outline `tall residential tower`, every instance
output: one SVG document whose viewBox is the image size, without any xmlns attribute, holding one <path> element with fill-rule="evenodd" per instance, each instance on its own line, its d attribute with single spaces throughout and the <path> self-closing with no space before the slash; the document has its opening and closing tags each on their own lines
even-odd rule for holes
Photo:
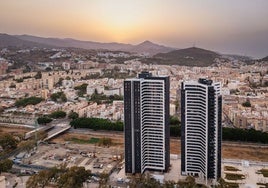
<svg viewBox="0 0 268 188">
<path fill-rule="evenodd" d="M 220 83 L 214 83 L 210 80 L 204 79 L 200 79 L 197 81 L 187 81 L 182 83 L 181 96 L 181 167 L 182 175 L 187 175 L 198 176 L 206 180 L 208 179 L 217 180 L 221 175 L 221 147 L 222 133 L 221 129 L 222 105 L 222 98 L 220 94 Z"/>
<path fill-rule="evenodd" d="M 124 122 L 125 144 L 125 173 L 142 173 L 146 170 L 150 170 L 167 171 L 170 164 L 169 125 L 169 77 L 153 77 L 149 72 L 142 72 L 137 78 L 124 80 Z"/>
</svg>

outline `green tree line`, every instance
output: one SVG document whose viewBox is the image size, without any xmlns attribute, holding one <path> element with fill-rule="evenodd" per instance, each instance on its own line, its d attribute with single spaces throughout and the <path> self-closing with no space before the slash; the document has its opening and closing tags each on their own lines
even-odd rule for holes
<svg viewBox="0 0 268 188">
<path fill-rule="evenodd" d="M 222 136 L 223 140 L 234 141 L 238 141 L 255 142 L 264 143 L 268 143 L 268 133 L 260 131 L 253 129 L 246 129 L 232 128 L 228 128 L 224 127 L 223 129 L 222 127 Z"/>
<path fill-rule="evenodd" d="M 50 123 L 53 119 L 64 118 L 66 117 L 66 112 L 62 111 L 58 110 L 60 111 L 55 111 L 48 115 L 44 115 L 39 117 L 37 120 L 38 124 L 45 124 Z"/>
<path fill-rule="evenodd" d="M 95 130 L 108 130 L 119 131 L 123 131 L 123 122 L 117 121 L 118 122 L 113 122 L 109 120 L 105 119 L 95 118 L 79 118 L 72 120 L 69 124 L 75 128 L 87 128 Z"/>
<path fill-rule="evenodd" d="M 28 105 L 35 105 L 41 102 L 43 99 L 39 97 L 27 97 L 29 98 L 20 99 L 15 102 L 15 106 L 19 107 L 23 106 L 21 107 L 24 107 Z"/>
<path fill-rule="evenodd" d="M 92 94 L 90 100 L 88 101 L 92 101 L 98 103 L 96 104 L 111 103 L 115 100 L 123 100 L 123 97 L 116 94 L 114 95 L 107 96 L 103 94 L 99 94 L 96 92 Z"/>
<path fill-rule="evenodd" d="M 51 169 L 39 171 L 38 174 L 36 174 L 30 177 L 27 181 L 26 186 L 27 188 L 46 187 L 55 187 L 55 184 L 57 187 L 66 188 L 79 188 L 83 186 L 83 182 L 90 178 L 91 174 L 91 171 L 87 170 L 86 171 L 84 167 L 79 167 L 75 166 L 73 167 L 67 168 L 65 164 L 60 166 L 51 168 Z"/>
<path fill-rule="evenodd" d="M 247 129 L 229 128 L 223 127 L 222 130 L 222 136 L 223 140 L 230 141 L 240 141 L 251 142 L 268 143 L 268 133 L 251 129 Z M 123 123 L 121 122 L 112 122 L 108 120 L 104 119 L 94 118 L 78 118 L 70 122 L 70 124 L 75 128 L 87 128 L 97 130 L 108 130 L 123 131 Z M 175 118 L 171 118 L 170 121 L 170 136 L 173 137 L 180 137 L 181 135 L 181 128 L 180 121 Z"/>
</svg>

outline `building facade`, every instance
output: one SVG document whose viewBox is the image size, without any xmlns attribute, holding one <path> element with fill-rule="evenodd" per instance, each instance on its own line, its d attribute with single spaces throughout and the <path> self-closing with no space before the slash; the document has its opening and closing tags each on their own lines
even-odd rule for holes
<svg viewBox="0 0 268 188">
<path fill-rule="evenodd" d="M 167 171 L 170 164 L 169 123 L 169 77 L 153 77 L 149 72 L 142 72 L 137 78 L 124 80 L 124 122 L 125 144 L 125 173 L 142 173 L 146 170 L 150 170 Z"/>
<path fill-rule="evenodd" d="M 200 79 L 197 81 L 187 81 L 182 83 L 181 96 L 181 168 L 182 175 L 198 176 L 207 180 L 209 179 L 216 180 L 221 177 L 221 147 L 222 133 L 221 129 L 222 99 L 220 92 L 221 87 L 220 83 L 214 83 L 210 80 L 204 79 Z"/>
</svg>

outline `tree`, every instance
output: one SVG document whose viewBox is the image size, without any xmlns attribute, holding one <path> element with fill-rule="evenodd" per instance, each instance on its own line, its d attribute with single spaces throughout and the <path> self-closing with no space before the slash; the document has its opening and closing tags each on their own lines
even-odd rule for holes
<svg viewBox="0 0 268 188">
<path fill-rule="evenodd" d="M 176 182 L 175 182 L 171 180 L 167 181 L 165 181 L 163 185 L 163 188 L 174 188 L 176 186 Z"/>
<path fill-rule="evenodd" d="M 58 188 L 78 188 L 82 187 L 84 181 L 85 182 L 91 174 L 91 172 L 83 167 L 79 167 L 75 166 L 67 169 L 65 164 L 63 164 L 58 167 L 54 167 L 50 169 L 39 171 L 39 173 L 34 175 L 29 178 L 26 184 L 26 188 L 34 188 L 39 187 L 43 188 L 47 186 L 51 183 L 55 184 L 56 183 Z"/>
<path fill-rule="evenodd" d="M 95 130 L 110 130 L 119 131 L 123 131 L 123 126 L 124 128 L 123 122 L 117 121 L 118 122 L 113 122 L 109 120 L 105 119 L 95 118 L 79 118 L 72 120 L 69 124 L 75 128 L 87 128 Z"/>
<path fill-rule="evenodd" d="M 176 137 L 180 137 L 181 133 L 181 126 L 177 125 L 170 125 L 170 136 Z"/>
<path fill-rule="evenodd" d="M 48 67 L 44 70 L 48 72 L 53 70 L 52 69 L 51 67 L 50 67 Z"/>
<path fill-rule="evenodd" d="M 68 118 L 73 120 L 78 118 L 79 117 L 78 113 L 72 111 L 68 114 Z"/>
<path fill-rule="evenodd" d="M 84 96 L 82 95 L 86 94 L 88 84 L 85 83 L 79 86 L 74 87 L 75 90 L 78 90 L 78 96 Z"/>
<path fill-rule="evenodd" d="M 0 138 L 0 144 L 4 150 L 12 150 L 17 148 L 17 140 L 11 135 L 7 133 L 5 133 L 1 135 Z"/>
<path fill-rule="evenodd" d="M 59 78 L 59 80 L 55 85 L 59 87 L 59 86 L 63 86 L 62 85 L 63 78 Z"/>
<path fill-rule="evenodd" d="M 65 94 L 64 93 L 60 96 L 60 100 L 63 102 L 67 102 L 67 98 Z"/>
<path fill-rule="evenodd" d="M 27 180 L 26 185 L 27 188 L 35 188 L 39 187 L 43 188 L 48 185 L 52 178 L 52 173 L 48 170 L 43 170 L 39 172 L 39 173 L 32 176 Z"/>
<path fill-rule="evenodd" d="M 72 166 L 74 167 L 69 168 L 65 173 L 61 174 L 57 181 L 57 183 L 58 187 L 63 188 L 77 188 L 82 187 L 84 181 L 85 182 L 91 174 L 91 172 L 84 169 L 86 168 L 82 167 Z"/>
<path fill-rule="evenodd" d="M 64 92 L 59 92 L 51 94 L 51 97 L 50 95 L 51 100 L 55 101 L 56 102 L 66 102 L 67 100 L 67 98 Z"/>
<path fill-rule="evenodd" d="M 130 187 L 147 188 L 160 188 L 161 186 L 160 182 L 151 177 L 150 174 L 141 174 L 143 175 L 134 176 L 131 178 L 130 183 Z"/>
<path fill-rule="evenodd" d="M 0 161 L 0 174 L 2 172 L 6 172 L 11 169 L 13 164 L 12 160 L 8 159 L 4 159 Z"/>
<path fill-rule="evenodd" d="M 64 164 L 59 165 L 61 166 L 50 168 L 52 169 L 42 170 L 40 171 L 36 174 L 30 177 L 26 183 L 26 187 L 29 188 L 34 188 L 39 187 L 43 188 L 50 184 L 51 183 L 55 183 L 58 179 L 61 174 L 66 172 L 67 170 L 66 165 Z"/>
<path fill-rule="evenodd" d="M 268 81 L 265 81 L 263 85 L 265 86 L 263 87 L 268 87 Z"/>
<path fill-rule="evenodd" d="M 0 114 L 4 112 L 4 108 L 2 107 L 0 107 Z"/>
<path fill-rule="evenodd" d="M 219 178 L 218 183 L 216 186 L 216 188 L 226 188 L 228 185 L 223 178 Z"/>
<path fill-rule="evenodd" d="M 242 104 L 243 107 L 251 107 L 251 104 L 248 98 L 247 101 L 243 103 Z"/>
<path fill-rule="evenodd" d="M 13 83 L 11 83 L 9 87 L 10 88 L 16 88 L 16 85 Z"/>
<path fill-rule="evenodd" d="M 50 117 L 46 116 L 42 116 L 37 119 L 38 124 L 46 124 L 51 122 L 52 120 Z"/>
<path fill-rule="evenodd" d="M 39 97 L 27 97 L 29 98 L 20 99 L 15 102 L 15 106 L 19 107 L 23 106 L 21 107 L 24 107 L 28 105 L 35 105 L 41 102 L 43 99 Z"/>
<path fill-rule="evenodd" d="M 177 116 L 170 116 L 170 125 L 180 125 L 181 122 L 179 120 Z"/>
<path fill-rule="evenodd" d="M 102 173 L 100 174 L 99 187 L 101 188 L 108 187 L 107 184 L 109 177 L 110 176 L 106 173 Z"/>
<path fill-rule="evenodd" d="M 66 112 L 62 111 L 59 110 L 59 111 L 52 112 L 49 116 L 49 117 L 54 118 L 65 118 L 66 116 Z"/>
<path fill-rule="evenodd" d="M 23 78 L 18 78 L 20 79 L 14 79 L 14 81 L 16 81 L 18 83 L 22 83 L 23 82 Z"/>
<path fill-rule="evenodd" d="M 223 127 L 222 130 L 223 140 L 236 141 L 244 141 L 253 142 L 268 143 L 268 133 L 260 131 L 253 129 L 247 129 L 231 128 Z"/>
<path fill-rule="evenodd" d="M 26 140 L 28 141 L 21 142 L 18 147 L 23 150 L 26 150 L 27 152 L 31 152 L 29 151 L 35 147 L 35 141 L 33 140 Z"/>
<path fill-rule="evenodd" d="M 195 178 L 191 176 L 187 176 L 185 180 L 186 181 L 179 181 L 178 183 L 179 187 L 190 188 L 197 188 L 198 187 L 195 181 Z"/>
<path fill-rule="evenodd" d="M 39 70 L 36 75 L 33 77 L 36 79 L 41 79 L 42 78 L 42 74 Z"/>
</svg>

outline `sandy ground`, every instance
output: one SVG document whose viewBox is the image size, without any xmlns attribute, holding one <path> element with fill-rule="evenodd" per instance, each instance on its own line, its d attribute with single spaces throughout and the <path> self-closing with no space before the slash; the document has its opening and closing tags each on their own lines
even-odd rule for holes
<svg viewBox="0 0 268 188">
<path fill-rule="evenodd" d="M 222 154 L 223 158 L 234 159 L 240 159 L 258 161 L 268 161 L 268 146 L 263 148 L 256 146 L 258 145 L 251 146 L 245 145 L 244 146 L 243 143 L 235 145 L 229 144 L 223 144 L 222 147 Z M 93 134 L 87 133 L 89 134 L 69 133 L 69 132 L 54 139 L 53 141 L 56 142 L 68 141 L 70 138 L 89 139 L 92 137 L 96 138 L 100 138 L 105 137 L 101 134 L 99 135 Z M 181 153 L 180 140 L 178 139 L 171 139 L 170 146 L 172 155 L 173 154 L 179 154 Z M 108 134 L 104 136 L 106 137 L 110 137 L 112 140 L 113 144 L 120 146 L 118 147 L 123 147 L 124 141 L 123 143 L 123 138 L 122 134 L 118 135 L 113 134 L 113 135 Z"/>
<path fill-rule="evenodd" d="M 259 147 L 256 145 L 252 146 L 248 146 L 248 145 L 243 143 L 234 145 L 232 144 L 228 144 L 224 143 L 222 146 L 222 154 L 223 158 L 236 159 L 241 159 L 257 161 L 264 161 L 268 162 L 268 145 L 265 147 Z M 116 146 L 123 147 L 124 142 L 122 134 L 110 133 L 93 132 L 92 135 L 89 130 L 87 133 L 78 133 L 68 132 L 59 136 L 51 141 L 56 142 L 65 142 L 71 139 L 72 138 L 77 138 L 85 140 L 89 140 L 91 137 L 98 138 L 108 137 L 112 139 L 112 143 Z M 0 127 L 0 133 L 3 132 L 7 132 L 15 135 L 19 134 L 23 134 L 31 130 L 32 129 L 24 128 L 16 128 L 4 127 Z M 180 141 L 181 140 L 172 138 L 170 143 L 171 153 L 176 154 L 181 154 Z"/>
<path fill-rule="evenodd" d="M 21 127 L 18 128 L 8 127 L 1 126 L 0 129 L 0 133 L 9 133 L 13 135 L 14 134 L 23 134 L 28 132 L 32 130 L 33 129 Z"/>
</svg>

